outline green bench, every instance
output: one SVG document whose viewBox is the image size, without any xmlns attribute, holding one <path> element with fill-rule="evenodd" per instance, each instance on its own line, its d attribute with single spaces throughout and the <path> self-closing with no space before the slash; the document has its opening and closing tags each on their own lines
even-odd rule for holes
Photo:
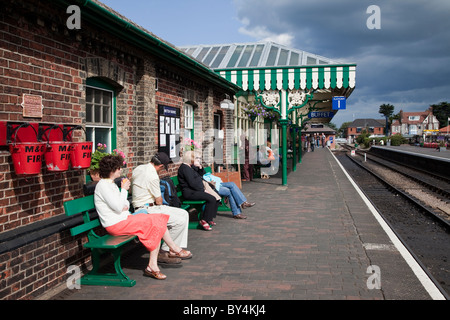
<svg viewBox="0 0 450 320">
<path fill-rule="evenodd" d="M 98 218 L 91 218 L 91 213 L 95 211 L 94 199 L 94 195 L 90 195 L 82 198 L 64 202 L 65 215 L 70 216 L 81 214 L 83 219 L 83 223 L 70 229 L 71 236 L 75 236 L 87 232 L 88 241 L 83 247 L 91 249 L 92 270 L 80 279 L 81 285 L 95 285 L 114 286 L 131 287 L 135 285 L 136 281 L 129 278 L 123 271 L 121 267 L 121 261 L 122 248 L 127 244 L 137 238 L 137 236 L 114 236 L 108 235 L 100 236 L 95 233 L 94 229 L 102 225 Z M 108 252 L 112 254 L 115 271 L 115 273 L 99 273 L 101 255 Z"/>
<path fill-rule="evenodd" d="M 202 229 L 202 226 L 198 223 L 201 219 L 203 208 L 205 201 L 203 200 L 187 200 L 183 197 L 181 189 L 179 185 L 178 176 L 174 176 L 170 178 L 173 182 L 177 191 L 177 195 L 181 202 L 181 208 L 186 210 L 192 207 L 196 209 L 198 213 L 198 221 L 189 221 L 189 229 Z M 221 203 L 218 208 L 218 211 L 232 211 L 225 203 L 222 196 Z M 211 167 L 205 167 L 205 172 L 211 172 Z"/>
</svg>

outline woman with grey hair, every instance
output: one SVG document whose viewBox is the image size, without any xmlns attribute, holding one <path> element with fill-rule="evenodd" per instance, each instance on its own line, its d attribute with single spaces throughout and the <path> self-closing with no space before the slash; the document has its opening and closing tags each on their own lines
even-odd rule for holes
<svg viewBox="0 0 450 320">
<path fill-rule="evenodd" d="M 208 231 L 212 230 L 211 226 L 216 224 L 213 221 L 216 216 L 218 208 L 218 202 L 215 197 L 205 191 L 205 188 L 202 177 L 190 166 L 194 163 L 194 151 L 186 151 L 182 158 L 182 163 L 178 170 L 178 179 L 182 192 L 183 197 L 187 200 L 202 200 L 206 201 L 203 212 L 203 216 L 200 222 L 204 230 Z"/>
</svg>

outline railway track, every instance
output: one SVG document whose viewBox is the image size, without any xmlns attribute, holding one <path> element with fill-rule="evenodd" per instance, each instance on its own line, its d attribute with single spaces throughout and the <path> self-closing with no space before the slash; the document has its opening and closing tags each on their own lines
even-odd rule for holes
<svg viewBox="0 0 450 320">
<path fill-rule="evenodd" d="M 411 197 L 410 201 L 417 203 L 417 206 L 423 206 L 425 211 L 430 215 L 448 225 L 450 222 L 450 179 L 422 170 L 405 166 L 401 164 L 391 161 L 363 151 L 356 151 L 356 156 L 350 158 L 367 170 L 373 171 L 378 177 L 381 180 L 392 189 L 394 189 L 405 197 Z M 347 150 L 352 149 L 347 146 Z"/>
<path fill-rule="evenodd" d="M 371 161 L 367 162 L 367 156 L 350 156 L 347 152 L 335 153 L 338 159 L 374 205 L 411 253 L 440 289 L 446 298 L 450 300 L 450 266 L 449 260 L 450 230 L 450 216 L 445 212 L 449 207 L 445 181 L 437 182 L 428 180 L 425 184 L 421 184 L 427 179 L 420 178 L 419 174 L 409 173 L 414 178 L 413 180 L 398 172 L 387 171 L 390 164 Z M 434 195 L 425 200 L 415 197 L 426 188 L 426 192 Z M 443 203 L 444 210 L 437 209 L 433 202 L 438 203 L 437 199 Z M 418 181 L 414 181 L 415 186 L 410 185 L 414 179 Z M 432 185 L 429 190 L 427 185 Z M 401 167 L 396 169 L 402 171 Z"/>
<path fill-rule="evenodd" d="M 350 159 L 365 169 L 370 171 L 389 188 L 408 200 L 428 215 L 441 223 L 450 230 L 450 203 L 449 205 L 450 193 L 446 190 L 450 186 L 443 182 L 439 183 L 433 182 L 425 177 L 418 177 L 413 174 L 394 168 L 386 162 L 382 162 L 369 158 L 367 163 L 360 158 L 350 158 Z"/>
<path fill-rule="evenodd" d="M 442 176 L 423 170 L 406 166 L 390 160 L 386 159 L 374 154 L 369 151 L 367 154 L 370 156 L 368 158 L 365 153 L 361 151 L 356 151 L 356 154 L 363 156 L 370 161 L 403 175 L 408 178 L 418 183 L 436 193 L 442 196 L 444 200 L 448 203 L 450 203 L 450 180 L 446 177 Z"/>
</svg>

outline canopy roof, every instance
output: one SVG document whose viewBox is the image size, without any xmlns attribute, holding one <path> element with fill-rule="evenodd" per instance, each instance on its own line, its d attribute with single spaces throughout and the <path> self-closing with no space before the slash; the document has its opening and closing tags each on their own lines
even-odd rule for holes
<svg viewBox="0 0 450 320">
<path fill-rule="evenodd" d="M 345 64 L 337 60 L 333 60 L 304 51 L 290 48 L 271 42 L 258 42 L 254 43 L 210 45 L 186 46 L 179 49 L 212 69 L 226 79 L 241 87 L 243 91 L 262 90 L 326 89 L 336 91 L 340 95 L 349 96 L 355 85 L 356 64 Z"/>
<path fill-rule="evenodd" d="M 271 42 L 268 41 L 264 42 L 248 43 L 234 44 L 203 45 L 180 47 L 180 49 L 206 65 L 213 69 L 257 68 L 294 66 L 342 64 L 342 62 L 313 54 L 305 51 L 290 48 Z"/>
</svg>

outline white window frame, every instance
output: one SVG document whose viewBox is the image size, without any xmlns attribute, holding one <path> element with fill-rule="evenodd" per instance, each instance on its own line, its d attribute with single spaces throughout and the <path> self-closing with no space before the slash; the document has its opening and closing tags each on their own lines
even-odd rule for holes
<svg viewBox="0 0 450 320">
<path fill-rule="evenodd" d="M 193 139 L 194 125 L 194 109 L 192 105 L 190 104 L 185 104 L 184 107 L 184 127 L 185 133 L 184 137 L 187 138 Z"/>
</svg>

